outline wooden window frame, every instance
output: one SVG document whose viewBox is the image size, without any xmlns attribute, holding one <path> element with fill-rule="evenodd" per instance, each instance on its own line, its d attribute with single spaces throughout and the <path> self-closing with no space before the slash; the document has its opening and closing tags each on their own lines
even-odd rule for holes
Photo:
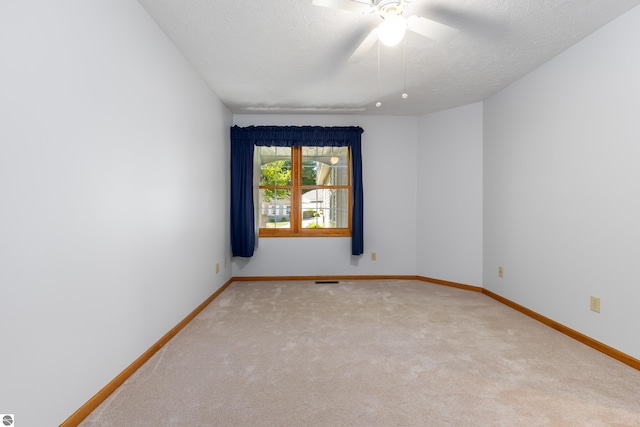
<svg viewBox="0 0 640 427">
<path fill-rule="evenodd" d="M 292 174 L 291 185 L 282 186 L 260 185 L 258 189 L 290 189 L 290 200 L 291 204 L 290 213 L 290 228 L 259 228 L 259 237 L 350 237 L 352 234 L 352 191 L 351 148 L 348 146 L 347 165 L 347 185 L 302 185 L 302 146 L 293 146 L 291 149 L 291 166 Z M 348 228 L 316 228 L 314 229 L 302 227 L 302 191 L 305 189 L 348 189 Z"/>
</svg>

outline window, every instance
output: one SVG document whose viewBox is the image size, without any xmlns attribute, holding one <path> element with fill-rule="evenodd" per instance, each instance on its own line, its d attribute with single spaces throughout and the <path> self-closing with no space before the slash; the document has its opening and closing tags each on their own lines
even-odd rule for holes
<svg viewBox="0 0 640 427">
<path fill-rule="evenodd" d="M 298 236 L 307 233 L 311 235 L 351 235 L 351 256 L 361 256 L 364 252 L 364 208 L 361 134 L 365 131 L 360 127 L 354 126 L 332 127 L 310 126 L 251 126 L 245 127 L 233 126 L 230 130 L 231 153 L 230 182 L 230 236 L 233 257 L 252 257 L 257 247 L 256 229 L 260 226 L 260 216 L 264 215 L 258 191 L 261 175 L 259 166 L 271 163 L 266 160 L 258 162 L 262 147 L 289 147 L 291 151 L 290 157 L 273 154 L 275 160 L 288 161 L 291 172 L 291 183 L 282 186 L 277 179 L 263 186 L 269 190 L 288 190 L 290 204 L 284 203 L 285 193 L 264 201 L 273 201 L 271 213 L 284 210 L 284 216 L 289 216 L 289 227 L 276 227 L 278 220 L 271 229 L 265 227 L 261 229 L 265 234 Z M 301 179 L 292 178 L 302 175 L 302 147 L 316 147 L 329 150 L 347 146 L 343 159 L 347 158 L 345 176 L 350 200 L 346 206 L 340 206 L 341 191 L 346 187 L 336 181 L 332 184 L 327 181 L 304 187 Z M 302 204 L 302 190 L 336 190 L 334 195 L 327 197 L 328 203 L 336 207 L 333 211 L 329 209 L 329 220 L 335 221 L 335 228 L 302 228 Z M 350 212 L 347 227 L 340 223 L 340 210 Z M 322 204 L 326 203 L 323 195 Z M 314 203 L 319 205 L 319 198 Z"/>
<path fill-rule="evenodd" d="M 291 147 L 261 146 L 255 148 L 260 165 L 259 229 L 261 237 L 294 236 L 351 236 L 351 186 L 350 153 L 349 147 L 317 146 L 295 146 Z"/>
</svg>

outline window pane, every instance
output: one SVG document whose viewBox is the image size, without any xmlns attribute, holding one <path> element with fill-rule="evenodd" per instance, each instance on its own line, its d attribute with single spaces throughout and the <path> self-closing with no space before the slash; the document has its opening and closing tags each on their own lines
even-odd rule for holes
<svg viewBox="0 0 640 427">
<path fill-rule="evenodd" d="M 349 210 L 349 189 L 314 189 L 306 191 L 302 195 L 302 228 L 348 228 L 349 224 L 349 220 L 348 216 Z"/>
<path fill-rule="evenodd" d="M 291 147 L 255 147 L 261 151 L 259 152 L 261 164 L 261 177 L 260 184 L 272 186 L 286 186 L 291 184 Z"/>
<path fill-rule="evenodd" d="M 348 147 L 302 147 L 302 185 L 349 185 L 348 166 Z"/>
<path fill-rule="evenodd" d="M 260 228 L 290 228 L 290 189 L 260 189 L 260 213 L 259 218 L 260 224 Z"/>
</svg>

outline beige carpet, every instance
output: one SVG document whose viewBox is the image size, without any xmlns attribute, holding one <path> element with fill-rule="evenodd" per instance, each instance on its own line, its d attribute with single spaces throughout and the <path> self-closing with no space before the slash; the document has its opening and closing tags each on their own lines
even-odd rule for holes
<svg viewBox="0 0 640 427">
<path fill-rule="evenodd" d="M 80 425 L 85 426 L 542 426 L 640 426 L 640 373 L 481 294 L 417 281 L 359 281 L 324 284 L 301 282 L 235 282 L 229 287 Z"/>
</svg>

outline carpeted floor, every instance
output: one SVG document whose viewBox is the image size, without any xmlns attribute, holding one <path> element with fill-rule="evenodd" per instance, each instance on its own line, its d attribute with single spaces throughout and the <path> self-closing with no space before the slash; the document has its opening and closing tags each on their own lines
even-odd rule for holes
<svg viewBox="0 0 640 427">
<path fill-rule="evenodd" d="M 539 426 L 640 426 L 640 373 L 515 311 L 482 294 L 418 281 L 382 280 L 315 284 L 311 282 L 234 282 L 81 424 L 85 426 Z"/>
</svg>

